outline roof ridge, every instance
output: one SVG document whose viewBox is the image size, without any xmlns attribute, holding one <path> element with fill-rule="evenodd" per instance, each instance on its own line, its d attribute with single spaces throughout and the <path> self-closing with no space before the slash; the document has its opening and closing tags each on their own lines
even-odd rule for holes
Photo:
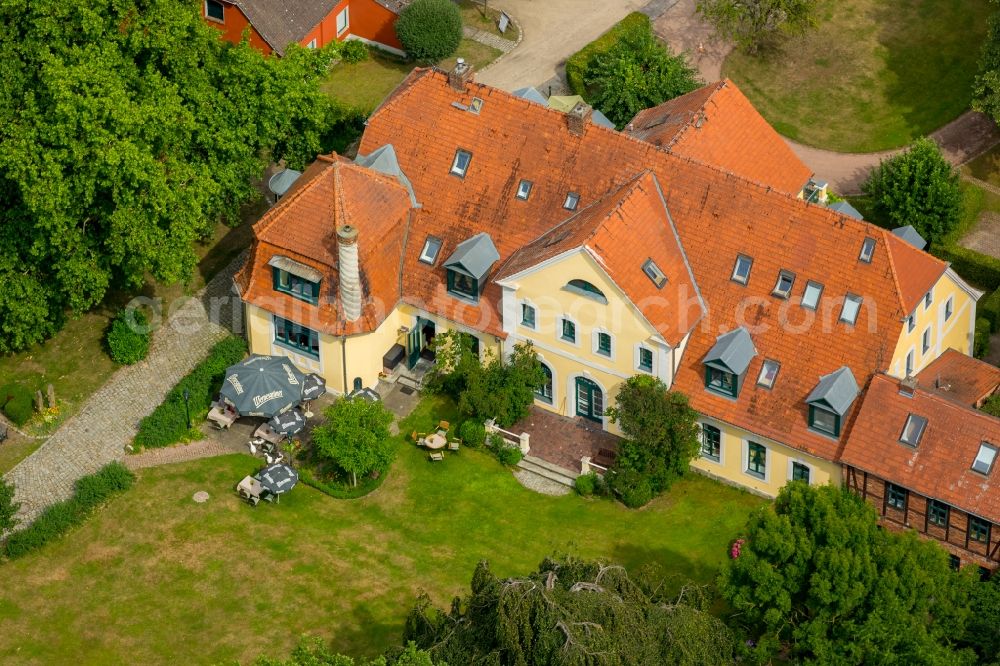
<svg viewBox="0 0 1000 666">
<path fill-rule="evenodd" d="M 679 130 L 672 136 L 666 147 L 669 148 L 675 146 L 694 124 L 694 118 L 697 112 L 692 112 L 690 117 L 681 125 Z M 714 87 L 699 108 L 700 111 L 705 107 L 722 88 L 726 86 L 725 80 L 705 84 L 702 88 Z M 685 94 L 694 94 L 700 90 L 695 90 Z M 684 96 L 680 96 L 668 101 L 671 102 Z"/>
<path fill-rule="evenodd" d="M 332 165 L 317 170 L 312 176 L 298 187 L 293 189 L 291 193 L 281 197 L 278 202 L 267 211 L 264 214 L 252 227 L 255 236 L 259 237 L 263 233 L 270 229 L 271 226 L 280 213 L 301 197 L 305 192 L 310 190 L 315 187 L 321 175 L 328 169 L 332 167 Z"/>
<path fill-rule="evenodd" d="M 944 405 L 958 409 L 982 419 L 1000 424 L 1000 418 L 982 410 L 965 404 L 965 403 L 950 399 L 944 395 L 921 387 L 918 381 L 915 391 L 920 393 L 921 396 L 931 399 Z M 886 381 L 891 384 L 898 386 L 900 384 L 900 380 L 883 372 L 877 372 L 874 377 Z"/>
<path fill-rule="evenodd" d="M 886 249 L 886 253 L 888 258 L 891 276 L 893 281 L 895 295 L 900 309 L 904 314 L 909 315 L 909 312 L 906 311 L 906 305 L 903 299 L 902 288 L 898 278 L 898 271 L 896 267 L 892 252 L 886 237 L 890 235 L 887 230 L 883 228 L 878 228 L 883 238 L 883 243 Z"/>
</svg>

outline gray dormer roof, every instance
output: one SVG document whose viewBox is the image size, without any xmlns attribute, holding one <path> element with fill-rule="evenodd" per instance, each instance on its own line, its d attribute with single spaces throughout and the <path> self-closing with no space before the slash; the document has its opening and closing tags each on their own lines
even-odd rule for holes
<svg viewBox="0 0 1000 666">
<path fill-rule="evenodd" d="M 513 91 L 513 95 L 544 105 L 547 105 L 547 100 L 535 87 L 525 87 Z"/>
<path fill-rule="evenodd" d="M 743 375 L 752 360 L 756 355 L 756 351 L 749 333 L 744 326 L 719 336 L 715 344 L 703 360 L 705 364 L 720 370 L 738 375 Z"/>
<path fill-rule="evenodd" d="M 615 130 L 615 124 L 600 111 L 596 109 L 593 109 L 591 119 L 594 124 Z"/>
<path fill-rule="evenodd" d="M 859 387 L 851 371 L 846 365 L 827 375 L 821 377 L 818 384 L 806 399 L 807 403 L 820 405 L 832 410 L 841 416 L 845 414 L 859 394 Z"/>
<path fill-rule="evenodd" d="M 839 201 L 831 204 L 827 207 L 841 214 L 849 216 L 859 220 L 863 220 L 862 214 L 847 201 Z"/>
<path fill-rule="evenodd" d="M 355 159 L 355 163 L 362 166 L 395 178 L 406 188 L 409 193 L 411 204 L 415 207 L 421 207 L 416 199 L 412 184 L 402 171 L 392 144 L 387 144 L 375 150 L 366 156 L 358 155 Z"/>
<path fill-rule="evenodd" d="M 923 250 L 927 244 L 923 238 L 912 225 L 906 225 L 908 226 L 899 227 L 892 230 L 893 234 L 898 237 L 917 248 L 918 249 Z"/>
<path fill-rule="evenodd" d="M 284 195 L 292 185 L 302 174 L 301 172 L 293 169 L 284 169 L 272 175 L 268 182 L 268 189 L 274 194 L 279 197 Z"/>
<path fill-rule="evenodd" d="M 488 272 L 493 263 L 499 260 L 500 256 L 489 235 L 484 232 L 476 235 L 458 244 L 455 250 L 445 262 L 445 267 L 470 276 L 480 281 Z"/>
</svg>

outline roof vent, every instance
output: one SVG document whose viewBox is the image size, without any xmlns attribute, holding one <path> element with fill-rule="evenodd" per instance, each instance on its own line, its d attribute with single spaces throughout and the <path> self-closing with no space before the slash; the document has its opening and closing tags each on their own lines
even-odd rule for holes
<svg viewBox="0 0 1000 666">
<path fill-rule="evenodd" d="M 567 114 L 567 125 L 570 132 L 577 136 L 583 136 L 585 131 L 586 124 L 590 121 L 593 111 L 592 107 L 583 102 L 578 102 Z"/>
<path fill-rule="evenodd" d="M 455 67 L 449 72 L 448 77 L 449 85 L 455 90 L 459 92 L 465 92 L 467 84 L 473 80 L 473 67 L 465 62 L 464 58 L 458 58 Z"/>
<path fill-rule="evenodd" d="M 901 380 L 899 386 L 899 394 L 908 397 L 913 397 L 914 393 L 919 384 L 917 378 L 909 374 L 905 379 Z"/>
<path fill-rule="evenodd" d="M 940 374 L 935 377 L 935 387 L 937 390 L 946 392 L 951 390 L 951 384 L 943 381 L 941 378 Z"/>
</svg>

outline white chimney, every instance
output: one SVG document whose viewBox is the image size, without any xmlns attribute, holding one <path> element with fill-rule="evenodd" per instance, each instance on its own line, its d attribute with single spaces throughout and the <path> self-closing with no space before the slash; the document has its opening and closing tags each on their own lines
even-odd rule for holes
<svg viewBox="0 0 1000 666">
<path fill-rule="evenodd" d="M 358 230 L 350 225 L 344 225 L 337 230 L 340 284 L 340 293 L 344 314 L 347 320 L 353 322 L 360 318 L 361 312 L 361 292 L 357 244 Z"/>
</svg>

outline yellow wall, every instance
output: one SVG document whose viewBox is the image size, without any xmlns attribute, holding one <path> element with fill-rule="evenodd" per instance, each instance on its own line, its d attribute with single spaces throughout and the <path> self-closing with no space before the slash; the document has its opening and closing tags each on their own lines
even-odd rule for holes
<svg viewBox="0 0 1000 666">
<path fill-rule="evenodd" d="M 503 311 L 508 348 L 523 340 L 531 340 L 541 361 L 551 369 L 553 376 L 553 400 L 551 405 L 536 399 L 537 405 L 567 416 L 576 415 L 575 379 L 582 376 L 596 383 L 602 390 L 605 410 L 611 406 L 622 382 L 637 373 L 637 344 L 643 344 L 654 353 L 653 372 L 669 385 L 672 377 L 671 359 L 664 342 L 655 342 L 656 333 L 588 253 L 577 251 L 506 281 Z M 566 288 L 567 283 L 575 278 L 588 281 L 604 293 L 608 302 L 604 303 Z M 596 335 L 599 331 L 612 334 L 611 357 L 597 352 Z M 562 321 L 565 317 L 576 324 L 576 343 L 562 339 Z M 525 326 L 522 321 L 522 303 L 535 307 L 535 327 Z M 621 432 L 605 418 L 604 427 L 612 432 Z"/>
<path fill-rule="evenodd" d="M 696 458 L 691 464 L 693 468 L 706 474 L 770 497 L 776 496 L 778 492 L 791 478 L 792 461 L 804 464 L 810 468 L 810 485 L 820 485 L 831 483 L 839 487 L 842 478 L 839 464 L 812 456 L 769 439 L 757 436 L 739 428 L 707 417 L 702 417 L 699 422 L 717 427 L 721 432 L 720 462 L 704 457 Z M 761 479 L 747 472 L 748 441 L 760 444 L 766 448 L 766 463 L 765 478 Z"/>
<path fill-rule="evenodd" d="M 926 308 L 922 298 L 913 313 L 915 324 L 912 331 L 908 331 L 908 325 L 905 320 L 901 325 L 901 333 L 894 352 L 889 374 L 902 378 L 906 373 L 906 359 L 908 352 L 913 351 L 913 374 L 917 373 L 947 349 L 952 348 L 966 354 L 971 354 L 971 335 L 974 329 L 975 313 L 975 300 L 959 284 L 949 269 L 938 281 L 932 289 L 932 303 Z M 923 352 L 923 334 L 929 327 L 931 345 L 927 352 Z M 945 304 L 950 298 L 953 303 L 953 313 L 948 320 L 944 320 Z"/>
</svg>

